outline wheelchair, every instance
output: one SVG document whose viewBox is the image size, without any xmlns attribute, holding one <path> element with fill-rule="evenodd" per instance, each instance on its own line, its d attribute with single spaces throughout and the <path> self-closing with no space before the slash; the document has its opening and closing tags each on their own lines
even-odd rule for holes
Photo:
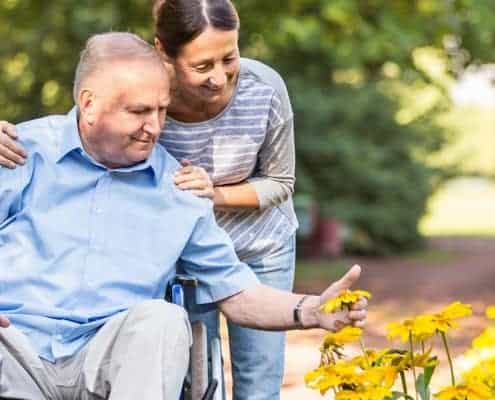
<svg viewBox="0 0 495 400">
<path fill-rule="evenodd" d="M 207 338 L 207 328 L 202 321 L 191 321 L 193 341 L 191 350 L 189 371 L 184 383 L 182 393 L 180 400 L 226 400 L 223 374 L 223 360 L 221 350 L 221 341 L 219 337 Z M 197 306 L 194 301 L 195 298 L 194 293 L 198 283 L 196 278 L 186 275 L 179 274 L 168 284 L 166 296 L 166 300 L 183 307 L 189 312 L 197 310 Z"/>
</svg>

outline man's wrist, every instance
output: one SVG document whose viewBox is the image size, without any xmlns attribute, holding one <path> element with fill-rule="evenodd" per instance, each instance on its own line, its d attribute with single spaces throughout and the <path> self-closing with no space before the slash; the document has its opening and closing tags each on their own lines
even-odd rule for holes
<svg viewBox="0 0 495 400">
<path fill-rule="evenodd" d="M 302 329 L 318 328 L 320 325 L 318 314 L 319 315 L 320 300 L 319 296 L 312 295 L 307 297 L 302 305 L 300 309 L 299 316 L 301 324 Z"/>
</svg>

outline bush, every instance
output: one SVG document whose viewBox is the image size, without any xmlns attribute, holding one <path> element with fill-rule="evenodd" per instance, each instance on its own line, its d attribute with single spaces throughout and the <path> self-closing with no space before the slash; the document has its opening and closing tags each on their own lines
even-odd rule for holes
<svg viewBox="0 0 495 400">
<path fill-rule="evenodd" d="M 357 88 L 347 85 L 334 85 L 326 91 L 314 88 L 308 89 L 300 82 L 291 82 L 296 120 L 296 139 L 298 184 L 297 191 L 311 194 L 317 203 L 324 217 L 334 217 L 348 225 L 351 233 L 345 249 L 355 252 L 377 253 L 384 254 L 416 247 L 422 242 L 417 227 L 420 217 L 424 214 L 427 200 L 443 172 L 424 163 L 423 156 L 437 150 L 443 142 L 443 133 L 426 120 L 407 125 L 399 125 L 395 120 L 398 104 L 380 91 L 377 85 L 371 84 Z"/>
</svg>

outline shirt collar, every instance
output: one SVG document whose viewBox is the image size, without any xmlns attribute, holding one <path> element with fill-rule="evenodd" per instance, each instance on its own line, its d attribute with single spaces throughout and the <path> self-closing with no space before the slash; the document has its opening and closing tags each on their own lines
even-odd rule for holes
<svg viewBox="0 0 495 400">
<path fill-rule="evenodd" d="M 73 151 L 78 151 L 91 163 L 103 169 L 109 169 L 94 160 L 84 149 L 81 141 L 78 124 L 79 114 L 78 108 L 75 105 L 66 116 L 66 123 L 63 125 L 58 149 L 56 156 L 56 162 L 59 163 L 67 155 Z M 156 148 L 159 144 L 155 144 L 150 156 L 145 160 L 137 164 L 127 167 L 118 168 L 111 170 L 116 172 L 129 173 L 139 171 L 149 170 L 152 172 L 155 185 L 160 183 L 165 171 L 165 160 L 159 154 Z"/>
</svg>

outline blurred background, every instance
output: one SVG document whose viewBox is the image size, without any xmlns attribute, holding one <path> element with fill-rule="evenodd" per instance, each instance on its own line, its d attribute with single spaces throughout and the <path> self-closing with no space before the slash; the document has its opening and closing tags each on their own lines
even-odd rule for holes
<svg viewBox="0 0 495 400">
<path fill-rule="evenodd" d="M 495 2 L 488 0 L 236 0 L 241 20 L 241 55 L 262 60 L 279 71 L 288 85 L 296 118 L 297 179 L 295 202 L 300 222 L 296 290 L 317 292 L 355 261 L 366 267 L 361 285 L 375 294 L 368 332 L 371 344 L 380 344 L 381 330 L 389 320 L 414 312 L 426 312 L 456 299 L 474 304 L 475 314 L 466 331 L 460 331 L 455 344 L 459 350 L 482 328 L 482 308 L 495 300 L 494 282 L 495 235 L 495 31 L 493 23 Z M 79 51 L 90 34 L 110 30 L 130 30 L 152 41 L 151 0 L 91 0 L 78 2 L 69 0 L 0 0 L 0 118 L 15 122 L 50 113 L 64 113 L 72 106 L 71 87 Z M 288 364 L 283 399 L 320 398 L 303 387 L 303 373 L 317 364 L 321 333 L 295 333 L 289 336 Z"/>
</svg>

